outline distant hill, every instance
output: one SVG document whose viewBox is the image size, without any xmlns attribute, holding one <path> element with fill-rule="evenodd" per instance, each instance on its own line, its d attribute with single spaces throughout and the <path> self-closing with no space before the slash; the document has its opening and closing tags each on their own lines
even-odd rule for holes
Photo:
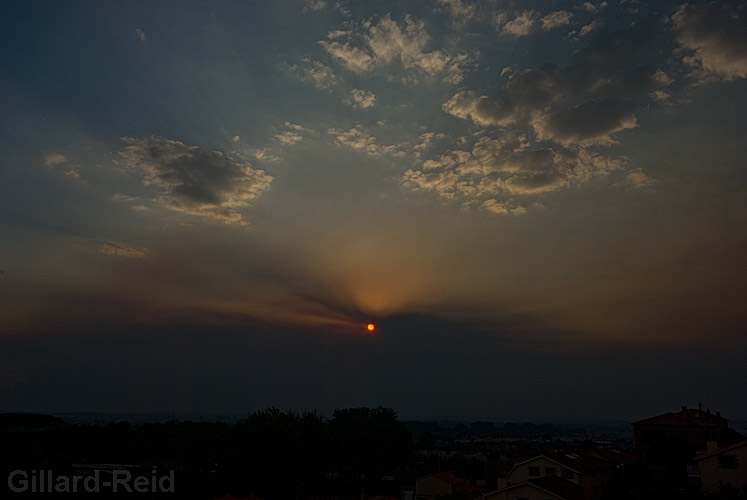
<svg viewBox="0 0 747 500">
<path fill-rule="evenodd" d="M 63 421 L 59 418 L 53 416 L 40 414 L 28 413 L 0 413 L 0 431 L 31 430 L 38 430 L 59 427 L 63 425 Z"/>
</svg>

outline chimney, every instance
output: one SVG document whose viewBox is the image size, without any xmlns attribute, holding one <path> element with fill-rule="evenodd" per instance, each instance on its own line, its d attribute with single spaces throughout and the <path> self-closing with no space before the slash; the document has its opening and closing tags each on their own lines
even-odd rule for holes
<svg viewBox="0 0 747 500">
<path fill-rule="evenodd" d="M 717 451 L 718 447 L 718 445 L 717 441 L 712 440 L 708 440 L 706 443 L 706 452 L 709 453 Z"/>
<path fill-rule="evenodd" d="M 687 408 L 684 404 L 682 407 L 682 411 L 684 412 L 687 411 Z"/>
<path fill-rule="evenodd" d="M 711 410 L 708 408 L 706 411 L 708 415 L 711 415 Z"/>
</svg>

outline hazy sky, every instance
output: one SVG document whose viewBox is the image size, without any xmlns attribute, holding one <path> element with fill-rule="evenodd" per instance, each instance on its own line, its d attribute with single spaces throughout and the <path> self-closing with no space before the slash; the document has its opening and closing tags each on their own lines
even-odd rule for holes
<svg viewBox="0 0 747 500">
<path fill-rule="evenodd" d="M 404 417 L 637 419 L 701 402 L 731 418 L 747 418 L 747 113 L 747 9 L 742 2 L 650 3 L 627 1 L 584 2 L 287 0 L 271 2 L 16 2 L 4 5 L 0 26 L 0 410 L 75 411 L 193 411 L 241 413 L 270 406 L 327 411 L 344 406 L 392 406 Z M 370 320 L 378 325 L 373 336 L 364 327 Z"/>
</svg>

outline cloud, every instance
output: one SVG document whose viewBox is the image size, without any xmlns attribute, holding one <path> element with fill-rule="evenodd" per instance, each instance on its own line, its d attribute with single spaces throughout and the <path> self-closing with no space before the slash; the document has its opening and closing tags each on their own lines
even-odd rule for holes
<svg viewBox="0 0 747 500">
<path fill-rule="evenodd" d="M 284 145 L 293 145 L 303 140 L 303 136 L 299 133 L 309 131 L 309 129 L 294 123 L 286 121 L 283 125 L 284 130 L 273 136 Z"/>
<path fill-rule="evenodd" d="M 427 132 L 420 135 L 419 138 L 420 142 L 415 145 L 413 149 L 417 156 L 420 157 L 423 153 L 427 152 L 429 148 L 434 141 L 444 139 L 446 134 L 440 133 L 431 132 Z"/>
<path fill-rule="evenodd" d="M 343 103 L 356 107 L 366 109 L 374 106 L 376 101 L 376 97 L 374 93 L 369 91 L 354 89 L 343 99 Z"/>
<path fill-rule="evenodd" d="M 328 129 L 328 133 L 335 137 L 335 141 L 337 145 L 349 148 L 358 151 L 364 152 L 372 156 L 381 156 L 387 154 L 398 157 L 402 157 L 407 154 L 394 145 L 381 145 L 377 143 L 376 137 L 363 130 L 361 126 L 357 126 L 346 131 L 333 128 Z"/>
<path fill-rule="evenodd" d="M 584 10 L 588 12 L 597 12 L 602 9 L 606 7 L 607 7 L 608 3 L 607 1 L 603 1 L 598 4 L 594 4 L 593 2 L 587 1 L 580 7 Z"/>
<path fill-rule="evenodd" d="M 68 160 L 64 155 L 57 153 L 47 153 L 43 158 L 43 163 L 45 166 L 50 168 L 55 167 L 64 163 Z"/>
<path fill-rule="evenodd" d="M 577 40 L 578 39 L 585 37 L 591 33 L 599 29 L 604 26 L 604 22 L 600 19 L 596 19 L 590 23 L 583 26 L 581 28 L 576 36 Z"/>
<path fill-rule="evenodd" d="M 574 15 L 570 12 L 565 10 L 551 12 L 540 19 L 540 23 L 543 30 L 549 30 L 566 25 L 570 24 Z"/>
<path fill-rule="evenodd" d="M 74 166 L 70 166 L 68 160 L 64 155 L 57 153 L 48 153 L 43 157 L 42 161 L 45 167 L 58 172 L 75 179 L 80 179 L 80 174 Z"/>
<path fill-rule="evenodd" d="M 129 258 L 137 258 L 141 259 L 146 257 L 146 253 L 140 250 L 122 245 L 109 242 L 105 242 L 100 247 L 100 251 L 106 255 Z"/>
<path fill-rule="evenodd" d="M 144 43 L 147 41 L 147 37 L 145 32 L 141 29 L 140 28 L 136 28 L 135 30 L 137 37 L 140 41 Z"/>
<path fill-rule="evenodd" d="M 450 83 L 460 83 L 463 77 L 463 67 L 469 60 L 466 54 L 453 56 L 442 50 L 426 51 L 426 47 L 430 42 L 430 37 L 427 33 L 423 21 L 414 21 L 410 15 L 405 18 L 405 23 L 402 27 L 387 14 L 374 25 L 370 20 L 355 24 L 349 29 L 329 31 L 327 39 L 319 42 L 325 50 L 350 71 L 359 74 L 369 73 L 375 68 L 399 64 L 404 70 L 418 70 L 433 78 L 438 77 Z"/>
<path fill-rule="evenodd" d="M 542 115 L 532 124 L 539 140 L 548 140 L 565 145 L 577 144 L 584 145 L 608 145 L 616 143 L 610 135 L 623 130 L 637 127 L 636 117 L 633 112 L 634 106 L 631 102 L 619 99 L 611 98 L 599 101 L 586 101 L 571 108 L 558 111 L 548 115 Z"/>
<path fill-rule="evenodd" d="M 476 13 L 476 8 L 474 4 L 465 2 L 461 0 L 438 0 L 438 3 L 448 8 L 450 14 L 455 25 L 460 26 L 474 17 Z"/>
<path fill-rule="evenodd" d="M 253 151 L 255 158 L 261 161 L 268 161 L 275 162 L 280 160 L 280 157 L 272 153 L 269 149 L 265 148 L 261 148 Z"/>
<path fill-rule="evenodd" d="M 132 202 L 137 200 L 138 198 L 133 196 L 122 193 L 116 193 L 112 195 L 112 199 L 113 201 L 122 202 Z"/>
<path fill-rule="evenodd" d="M 657 181 L 646 174 L 640 167 L 636 169 L 632 170 L 626 175 L 626 180 L 629 186 L 634 188 L 643 189 L 652 187 Z"/>
<path fill-rule="evenodd" d="M 306 0 L 304 8 L 304 12 L 313 11 L 318 11 L 324 9 L 326 6 L 326 2 L 323 0 Z"/>
<path fill-rule="evenodd" d="M 672 80 L 666 73 L 652 65 L 648 50 L 660 30 L 662 20 L 655 18 L 649 22 L 633 24 L 619 31 L 603 31 L 589 38 L 588 45 L 576 51 L 567 65 L 546 63 L 537 68 L 519 68 L 501 72 L 509 74 L 508 80 L 491 93 L 482 93 L 475 90 L 460 90 L 443 104 L 442 109 L 450 115 L 471 121 L 481 127 L 518 128 L 533 133 L 536 142 L 550 141 L 566 148 L 610 145 L 615 143 L 614 134 L 636 127 L 635 109 L 662 98 L 663 94 L 654 92 L 671 84 Z"/>
<path fill-rule="evenodd" d="M 497 26 L 501 34 L 505 34 L 518 37 L 527 35 L 531 33 L 539 16 L 539 12 L 532 10 L 524 10 L 516 15 L 512 20 L 505 22 L 505 16 L 501 16 L 496 18 L 498 22 Z"/>
<path fill-rule="evenodd" d="M 410 168 L 402 175 L 402 185 L 414 191 L 432 192 L 445 199 L 456 201 L 464 207 L 480 207 L 497 214 L 524 214 L 527 210 L 521 201 L 545 193 L 559 190 L 572 185 L 580 185 L 596 177 L 604 176 L 625 166 L 625 158 L 611 158 L 583 148 L 568 149 L 560 148 L 533 148 L 526 134 L 519 130 L 508 130 L 495 137 L 482 136 L 473 146 L 471 150 L 451 150 L 435 158 L 424 161 L 419 168 Z"/>
<path fill-rule="evenodd" d="M 237 209 L 248 205 L 250 201 L 260 196 L 269 189 L 273 178 L 261 170 L 255 169 L 248 164 L 235 161 L 221 152 L 204 150 L 196 146 L 188 146 L 181 142 L 156 136 L 143 139 L 127 137 L 122 139 L 124 145 L 120 156 L 126 168 L 141 175 L 143 184 L 157 189 L 159 193 L 155 200 L 172 210 L 221 222 L 247 225 Z"/>
<path fill-rule="evenodd" d="M 313 60 L 309 58 L 303 58 L 299 64 L 290 65 L 286 64 L 280 66 L 295 78 L 304 83 L 312 85 L 319 89 L 331 89 L 337 85 L 338 80 L 332 69 L 321 62 Z"/>
<path fill-rule="evenodd" d="M 682 61 L 696 69 L 696 74 L 701 80 L 709 77 L 730 80 L 747 77 L 747 12 L 742 2 L 727 1 L 725 2 L 712 2 L 708 4 L 683 4 L 672 17 L 680 46 L 687 52 Z"/>
</svg>

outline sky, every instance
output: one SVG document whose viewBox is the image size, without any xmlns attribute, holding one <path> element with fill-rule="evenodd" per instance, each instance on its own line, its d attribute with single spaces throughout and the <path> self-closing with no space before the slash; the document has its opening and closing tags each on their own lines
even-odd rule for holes
<svg viewBox="0 0 747 500">
<path fill-rule="evenodd" d="M 525 419 L 634 420 L 702 403 L 731 419 L 747 419 L 747 162 L 747 9 L 742 2 L 601 2 L 424 0 L 420 1 L 285 0 L 273 2 L 15 2 L 2 5 L 0 35 L 0 411 L 159 411 L 243 413 L 269 407 L 321 411 L 357 406 L 391 406 L 404 418 Z"/>
</svg>

